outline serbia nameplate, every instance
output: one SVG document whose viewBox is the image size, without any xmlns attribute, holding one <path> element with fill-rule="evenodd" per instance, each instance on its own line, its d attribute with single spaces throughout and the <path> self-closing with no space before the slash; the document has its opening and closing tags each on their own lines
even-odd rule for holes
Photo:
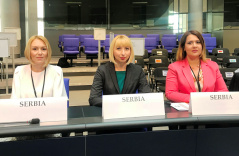
<svg viewBox="0 0 239 156">
<path fill-rule="evenodd" d="M 103 118 L 106 119 L 112 119 L 127 118 L 152 116 L 156 116 L 165 115 L 164 102 L 163 93 L 146 93 L 142 94 L 129 94 L 109 95 L 103 95 L 102 114 Z"/>
<path fill-rule="evenodd" d="M 61 97 L 56 98 L 50 97 L 46 97 L 48 98 L 33 98 L 13 99 L 1 99 L 0 102 L 0 123 L 11 122 L 15 122 L 28 121 L 34 118 L 39 118 L 41 122 L 54 121 L 58 121 L 67 120 L 67 98 L 59 98 Z"/>
<path fill-rule="evenodd" d="M 239 97 L 239 92 L 194 92 L 190 94 L 190 104 L 192 115 L 218 115 L 235 114 L 239 114 L 239 103 L 238 105 Z"/>
</svg>

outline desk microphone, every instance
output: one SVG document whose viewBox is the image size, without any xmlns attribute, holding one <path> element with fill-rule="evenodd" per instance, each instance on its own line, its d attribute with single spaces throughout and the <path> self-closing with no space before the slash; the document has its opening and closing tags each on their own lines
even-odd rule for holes
<svg viewBox="0 0 239 156">
<path fill-rule="evenodd" d="M 28 121 L 14 122 L 0 123 L 3 124 L 27 124 L 25 123 L 34 124 L 39 124 L 40 123 L 40 119 L 38 118 L 33 118 L 33 119 Z"/>
<path fill-rule="evenodd" d="M 32 124 L 39 124 L 40 123 L 40 119 L 38 118 L 34 118 L 31 120 L 27 121 L 27 123 Z"/>
</svg>

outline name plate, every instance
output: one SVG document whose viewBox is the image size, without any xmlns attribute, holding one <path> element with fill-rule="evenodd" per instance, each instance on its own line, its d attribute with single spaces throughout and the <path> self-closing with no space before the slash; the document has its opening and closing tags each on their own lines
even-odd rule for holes
<svg viewBox="0 0 239 156">
<path fill-rule="evenodd" d="M 1 99 L 0 102 L 0 123 L 13 122 L 23 122 L 28 121 L 34 118 L 39 118 L 41 123 L 42 122 L 57 121 L 67 120 L 67 98 L 59 97 L 55 98 L 51 97 L 46 97 L 48 98 L 32 98 L 12 99 Z"/>
<path fill-rule="evenodd" d="M 239 103 L 238 105 L 239 97 L 239 92 L 192 92 L 190 95 L 190 104 L 189 112 L 192 112 L 192 115 L 218 115 L 235 114 L 239 115 Z"/>
<path fill-rule="evenodd" d="M 156 116 L 165 115 L 164 100 L 163 93 L 146 93 L 142 94 L 129 94 L 109 95 L 103 95 L 102 109 L 102 113 L 103 119 L 109 119 L 130 118 L 137 117 Z"/>
</svg>

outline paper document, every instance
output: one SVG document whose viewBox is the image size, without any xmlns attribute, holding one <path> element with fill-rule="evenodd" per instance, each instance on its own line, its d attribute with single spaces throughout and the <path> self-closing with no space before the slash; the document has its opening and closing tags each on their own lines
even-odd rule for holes
<svg viewBox="0 0 239 156">
<path fill-rule="evenodd" d="M 189 110 L 189 104 L 187 103 L 171 103 L 171 107 L 172 107 L 179 111 L 185 111 Z"/>
</svg>

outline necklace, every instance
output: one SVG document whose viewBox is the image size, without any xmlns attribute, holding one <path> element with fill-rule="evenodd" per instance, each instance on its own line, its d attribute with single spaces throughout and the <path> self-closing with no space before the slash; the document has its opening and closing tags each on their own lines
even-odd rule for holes
<svg viewBox="0 0 239 156">
<path fill-rule="evenodd" d="M 31 76 L 33 88 L 36 99 L 37 97 L 36 90 L 35 89 L 34 82 L 32 74 L 32 69 L 31 71 Z M 43 82 L 42 93 L 41 97 L 43 97 L 44 87 L 45 81 L 46 69 L 45 67 L 44 74 L 44 78 Z"/>
<path fill-rule="evenodd" d="M 201 92 L 201 87 L 199 82 L 200 80 L 199 81 L 200 77 L 200 74 L 199 76 L 200 72 L 200 63 L 199 65 L 198 78 L 196 76 L 191 67 L 190 65 L 191 72 L 192 72 L 195 79 L 196 80 L 199 92 Z"/>
</svg>

